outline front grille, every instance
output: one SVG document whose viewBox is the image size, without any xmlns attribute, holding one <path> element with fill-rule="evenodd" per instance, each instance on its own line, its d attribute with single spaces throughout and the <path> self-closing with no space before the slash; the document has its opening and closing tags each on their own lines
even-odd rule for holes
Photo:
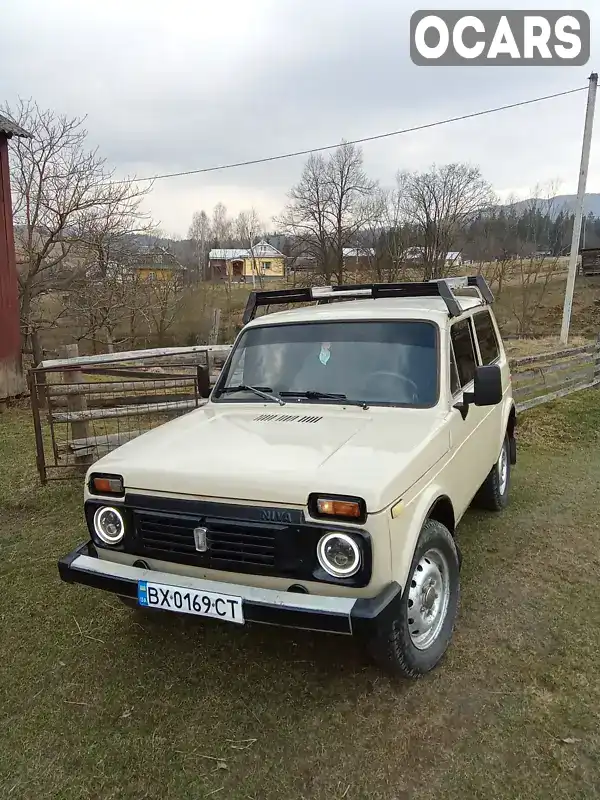
<svg viewBox="0 0 600 800">
<path fill-rule="evenodd" d="M 193 517 L 185 515 L 135 511 L 135 529 L 138 542 L 146 554 L 173 558 L 179 556 L 187 557 L 199 565 L 217 569 L 240 566 L 270 568 L 276 568 L 277 534 L 281 526 L 267 527 L 263 524 L 243 521 Z M 207 552 L 200 552 L 196 550 L 193 530 L 200 526 L 207 528 Z"/>
</svg>

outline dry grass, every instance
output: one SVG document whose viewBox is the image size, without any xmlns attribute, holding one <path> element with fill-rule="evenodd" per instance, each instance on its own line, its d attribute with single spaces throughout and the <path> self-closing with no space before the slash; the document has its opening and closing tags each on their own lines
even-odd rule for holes
<svg viewBox="0 0 600 800">
<path fill-rule="evenodd" d="M 509 509 L 499 516 L 470 512 L 459 528 L 464 557 L 462 609 L 453 645 L 441 669 L 418 683 L 394 683 L 370 666 L 349 640 L 259 627 L 229 627 L 166 615 L 138 616 L 100 592 L 59 583 L 55 559 L 85 537 L 79 485 L 38 487 L 35 480 L 31 429 L 26 411 L 12 410 L 0 416 L 0 559 L 2 654 L 0 665 L 0 797 L 12 800 L 182 800 L 217 799 L 392 800 L 462 800 L 472 798 L 503 800 L 570 800 L 597 797 L 600 784 L 600 644 L 596 629 L 600 613 L 597 509 L 600 502 L 599 394 L 587 391 L 524 416 L 519 427 L 527 446 L 521 450 Z"/>
<path fill-rule="evenodd" d="M 529 356 L 558 351 L 567 348 L 573 348 L 582 347 L 593 343 L 594 339 L 589 339 L 582 336 L 574 336 L 570 337 L 567 345 L 562 345 L 558 336 L 545 336 L 537 338 L 508 339 L 503 343 L 507 354 L 510 358 L 516 358 Z"/>
</svg>

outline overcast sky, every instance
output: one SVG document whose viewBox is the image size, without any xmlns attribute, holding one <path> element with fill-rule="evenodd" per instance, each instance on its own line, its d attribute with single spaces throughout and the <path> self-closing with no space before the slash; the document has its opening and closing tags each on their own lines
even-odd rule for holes
<svg viewBox="0 0 600 800">
<path fill-rule="evenodd" d="M 3 0 L 0 27 L 0 101 L 15 102 L 18 97 L 33 98 L 41 105 L 69 115 L 87 115 L 90 145 L 97 145 L 119 176 L 141 176 L 217 165 L 363 137 L 585 85 L 591 69 L 599 69 L 600 5 L 597 0 L 579 0 L 575 7 L 586 10 L 592 19 L 592 58 L 586 67 L 435 68 L 413 66 L 408 50 L 409 18 L 415 10 L 425 8 L 499 8 L 499 2 L 375 0 L 117 0 Z M 434 162 L 467 161 L 478 165 L 499 193 L 527 195 L 536 184 L 559 180 L 563 193 L 576 190 L 586 96 L 581 93 L 547 102 L 364 145 L 365 166 L 384 185 L 391 185 L 398 168 L 424 168 Z M 223 201 L 232 213 L 254 206 L 267 221 L 283 207 L 289 187 L 298 179 L 304 159 L 296 159 L 156 182 L 146 205 L 166 233 L 185 235 L 194 211 Z M 587 191 L 600 191 L 600 123 L 598 119 Z M 567 2 L 510 0 L 509 8 L 566 8 Z"/>
</svg>

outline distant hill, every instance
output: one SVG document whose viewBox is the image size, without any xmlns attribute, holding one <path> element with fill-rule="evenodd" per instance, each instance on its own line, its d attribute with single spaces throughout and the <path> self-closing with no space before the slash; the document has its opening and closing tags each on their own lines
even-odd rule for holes
<svg viewBox="0 0 600 800">
<path fill-rule="evenodd" d="M 545 198 L 532 198 L 515 203 L 513 207 L 520 211 L 524 211 L 531 206 L 534 201 L 542 213 L 549 213 L 555 217 L 561 210 L 567 213 L 574 212 L 576 201 L 576 195 L 557 195 L 556 197 L 549 200 Z M 588 193 L 585 198 L 584 211 L 586 215 L 592 214 L 596 217 L 600 217 L 600 193 Z"/>
</svg>

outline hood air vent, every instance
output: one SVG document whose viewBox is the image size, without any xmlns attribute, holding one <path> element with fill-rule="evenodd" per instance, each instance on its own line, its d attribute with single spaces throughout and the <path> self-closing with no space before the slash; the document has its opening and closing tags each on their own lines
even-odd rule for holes
<svg viewBox="0 0 600 800">
<path fill-rule="evenodd" d="M 254 418 L 254 421 L 260 422 L 297 423 L 318 423 L 322 418 L 321 416 L 310 416 L 290 415 L 268 414 L 262 414 Z"/>
</svg>

